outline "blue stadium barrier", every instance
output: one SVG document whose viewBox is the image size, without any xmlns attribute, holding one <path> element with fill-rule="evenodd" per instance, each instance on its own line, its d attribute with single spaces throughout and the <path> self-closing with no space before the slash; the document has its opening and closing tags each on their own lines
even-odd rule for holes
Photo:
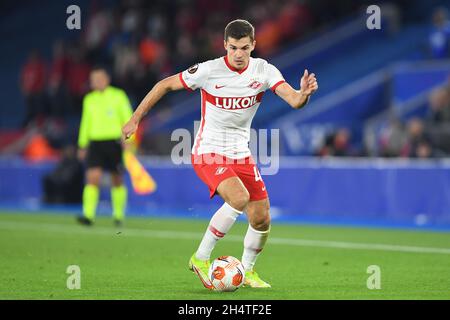
<svg viewBox="0 0 450 320">
<path fill-rule="evenodd" d="M 438 85 L 442 85 L 448 81 L 450 74 L 450 60 L 434 60 L 426 61 L 411 63 L 399 63 L 393 66 L 392 71 L 392 98 L 395 103 L 399 105 L 419 94 L 425 92 Z"/>
<path fill-rule="evenodd" d="M 276 175 L 264 176 L 272 207 L 271 213 L 275 221 L 356 224 L 434 228 L 450 228 L 450 162 L 443 160 L 437 161 L 414 161 L 410 160 L 282 158 L 279 171 Z M 128 175 L 126 181 L 129 187 L 129 213 L 143 216 L 154 215 L 158 216 L 209 217 L 221 203 L 219 197 L 209 200 L 207 187 L 201 182 L 189 164 L 176 166 L 169 161 L 157 162 L 153 161 L 145 161 L 145 165 L 159 185 L 157 191 L 149 196 L 139 196 L 132 191 Z M 41 178 L 53 169 L 54 164 L 32 164 L 16 159 L 0 159 L 0 208 L 35 210 L 42 210 L 41 199 L 42 193 Z M 108 212 L 109 189 L 103 187 L 101 195 L 103 212 Z"/>
</svg>

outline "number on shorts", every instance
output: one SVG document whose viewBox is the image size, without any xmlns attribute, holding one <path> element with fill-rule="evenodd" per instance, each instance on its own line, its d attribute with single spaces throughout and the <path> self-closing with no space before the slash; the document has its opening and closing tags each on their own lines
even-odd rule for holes
<svg viewBox="0 0 450 320">
<path fill-rule="evenodd" d="M 257 168 L 256 167 L 255 165 L 254 168 L 255 179 L 256 183 L 258 181 L 262 181 L 262 178 Z"/>
</svg>

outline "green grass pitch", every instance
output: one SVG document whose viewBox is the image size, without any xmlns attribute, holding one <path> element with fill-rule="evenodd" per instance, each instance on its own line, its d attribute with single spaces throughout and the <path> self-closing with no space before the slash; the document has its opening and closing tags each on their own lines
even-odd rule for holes
<svg viewBox="0 0 450 320">
<path fill-rule="evenodd" d="M 89 228 L 76 225 L 73 215 L 31 214 L 4 211 L 0 216 L 0 299 L 193 299 L 275 299 L 450 299 L 450 233 L 302 225 L 273 224 L 269 241 L 257 262 L 256 269 L 264 279 L 273 285 L 270 289 L 241 288 L 233 293 L 211 292 L 203 288 L 197 276 L 190 272 L 187 267 L 188 260 L 197 247 L 207 224 L 205 220 L 163 219 L 128 217 L 125 228 L 115 229 L 110 218 L 100 216 L 95 226 Z M 241 258 L 242 253 L 242 242 L 247 226 L 239 221 L 225 238 L 218 243 L 212 257 L 231 255 Z M 66 273 L 68 265 L 79 265 L 81 272 L 81 289 L 69 290 L 66 283 L 70 274 Z M 368 290 L 367 281 L 371 274 L 366 271 L 369 265 L 379 265 L 381 289 Z"/>
</svg>

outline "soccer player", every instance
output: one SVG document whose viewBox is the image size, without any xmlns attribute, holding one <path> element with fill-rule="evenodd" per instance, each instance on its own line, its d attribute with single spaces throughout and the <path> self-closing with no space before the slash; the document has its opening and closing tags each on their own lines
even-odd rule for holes
<svg viewBox="0 0 450 320">
<path fill-rule="evenodd" d="M 123 182 L 123 148 L 121 140 L 122 132 L 122 126 L 129 120 L 133 111 L 126 93 L 121 89 L 110 86 L 110 78 L 106 70 L 102 68 L 94 68 L 90 75 L 90 83 L 93 90 L 84 97 L 83 108 L 78 140 L 79 150 L 79 158 L 87 162 L 86 183 L 83 192 L 83 216 L 78 217 L 78 222 L 85 225 L 90 225 L 94 222 L 99 198 L 99 188 L 103 171 L 110 172 L 112 185 L 111 194 L 114 223 L 118 226 L 122 225 L 125 215 L 125 210 L 127 199 L 127 190 Z"/>
<path fill-rule="evenodd" d="M 268 283 L 262 280 L 254 269 L 255 261 L 266 243 L 270 230 L 269 200 L 264 182 L 260 175 L 249 149 L 250 128 L 252 120 L 259 106 L 265 90 L 270 89 L 295 109 L 302 108 L 318 88 L 316 77 L 305 70 L 300 82 L 300 90 L 295 90 L 286 82 L 277 68 L 264 60 L 250 56 L 255 47 L 254 27 L 247 20 L 234 20 L 225 27 L 224 38 L 225 56 L 197 64 L 182 72 L 159 81 L 145 97 L 122 130 L 125 138 L 129 138 L 137 129 L 139 123 L 144 116 L 166 93 L 184 88 L 190 90 L 201 89 L 201 122 L 192 151 L 192 162 L 194 170 L 202 181 L 209 187 L 210 197 L 219 194 L 225 202 L 214 214 L 197 250 L 192 256 L 189 262 L 190 269 L 196 273 L 206 288 L 213 289 L 208 276 L 211 253 L 218 240 L 224 237 L 239 216 L 246 211 L 249 224 L 244 240 L 244 248 L 242 262 L 246 270 L 245 285 L 256 288 L 271 287 Z"/>
</svg>

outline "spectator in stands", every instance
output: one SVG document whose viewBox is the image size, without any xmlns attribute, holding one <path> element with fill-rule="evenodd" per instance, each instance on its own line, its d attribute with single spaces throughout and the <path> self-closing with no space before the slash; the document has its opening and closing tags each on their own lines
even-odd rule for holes
<svg viewBox="0 0 450 320">
<path fill-rule="evenodd" d="M 84 171 L 82 163 L 77 158 L 76 146 L 70 145 L 64 148 L 62 154 L 62 158 L 54 170 L 45 176 L 43 180 L 44 200 L 45 203 L 54 204 L 65 204 L 82 203 L 82 195 L 84 183 Z"/>
<path fill-rule="evenodd" d="M 163 41 L 147 36 L 140 42 L 139 47 L 139 52 L 141 60 L 145 65 L 160 64 L 166 54 L 166 47 Z"/>
<path fill-rule="evenodd" d="M 330 134 L 325 137 L 323 144 L 316 153 L 316 156 L 324 157 L 327 156 L 332 156 L 333 149 L 333 145 L 334 133 L 332 134 Z"/>
<path fill-rule="evenodd" d="M 434 154 L 433 149 L 430 143 L 424 140 L 421 141 L 419 141 L 415 150 L 412 156 L 412 157 L 425 159 L 423 158 L 429 158 L 434 157 Z"/>
<path fill-rule="evenodd" d="M 278 23 L 280 27 L 282 34 L 283 39 L 287 40 L 294 39 L 301 35 L 306 33 L 311 26 L 313 18 L 309 9 L 306 3 L 300 3 L 299 1 L 291 0 L 287 0 L 285 5 L 281 7 L 279 16 L 278 17 Z"/>
<path fill-rule="evenodd" d="M 50 67 L 48 81 L 48 94 L 50 111 L 51 115 L 60 118 L 68 113 L 67 106 L 67 90 L 66 86 L 67 76 L 68 60 L 63 42 L 58 41 L 54 44 L 53 49 L 53 55 Z"/>
<path fill-rule="evenodd" d="M 389 124 L 381 130 L 379 145 L 380 143 L 380 148 L 379 155 L 383 157 L 393 157 L 406 156 L 404 149 L 408 141 L 408 134 L 404 125 L 399 120 L 394 118 L 390 120 Z"/>
<path fill-rule="evenodd" d="M 38 117 L 44 117 L 48 115 L 48 111 L 45 99 L 46 71 L 45 63 L 38 50 L 32 50 L 28 59 L 22 69 L 20 77 L 20 86 L 26 101 L 26 115 L 23 124 L 25 126 Z"/>
<path fill-rule="evenodd" d="M 112 18 L 110 12 L 107 10 L 102 10 L 94 9 L 95 11 L 88 19 L 86 26 L 86 30 L 83 35 L 84 37 L 83 41 L 85 44 L 88 51 L 94 52 L 100 49 L 100 48 L 104 43 L 112 27 Z"/>
<path fill-rule="evenodd" d="M 334 137 L 334 156 L 351 156 L 352 154 L 351 150 L 350 141 L 351 136 L 350 131 L 346 128 L 340 128 L 337 132 Z"/>
<path fill-rule="evenodd" d="M 428 130 L 427 131 L 433 144 L 433 154 L 440 156 L 446 156 L 450 155 L 450 80 L 447 84 L 433 91 L 429 98 Z"/>
<path fill-rule="evenodd" d="M 39 131 L 39 132 L 31 137 L 24 149 L 23 154 L 24 158 L 29 161 L 34 162 L 38 162 L 53 161 L 58 159 L 59 155 L 58 151 L 52 147 L 48 139 L 43 132 Z"/>
<path fill-rule="evenodd" d="M 425 130 L 425 126 L 422 120 L 418 118 L 413 118 L 407 123 L 408 139 L 406 144 L 404 147 L 404 151 L 407 156 L 414 158 L 428 158 L 433 156 L 433 150 L 430 138 L 429 137 Z"/>
<path fill-rule="evenodd" d="M 89 76 L 91 68 L 90 66 L 84 58 L 84 54 L 82 48 L 76 46 L 70 49 L 71 54 L 69 62 L 68 73 L 68 89 L 70 100 L 71 112 L 76 115 L 81 115 L 82 105 L 82 100 L 84 95 L 88 92 L 89 86 Z"/>
<path fill-rule="evenodd" d="M 17 138 L 1 150 L 1 155 L 22 155 L 27 160 L 32 162 L 51 161 L 58 159 L 59 153 L 57 149 L 52 144 L 49 138 L 47 127 L 49 122 L 45 121 L 32 121 L 26 128 L 21 136 Z"/>
<path fill-rule="evenodd" d="M 177 55 L 176 64 L 175 68 L 181 70 L 188 67 L 192 61 L 192 57 L 196 57 L 198 54 L 197 48 L 196 48 L 192 37 L 188 32 L 183 32 L 178 39 L 176 45 L 176 57 Z M 221 39 L 222 41 L 222 36 Z"/>
<path fill-rule="evenodd" d="M 256 36 L 256 40 L 258 44 L 258 49 L 260 54 L 264 56 L 268 56 L 268 55 L 272 54 L 279 45 L 282 39 L 281 40 L 282 31 L 279 25 L 276 20 L 268 19 L 263 22 L 257 29 Z"/>
<path fill-rule="evenodd" d="M 350 143 L 351 133 L 347 128 L 339 128 L 334 134 L 328 135 L 325 139 L 324 145 L 321 147 L 317 153 L 318 156 L 334 156 L 338 157 L 347 156 L 351 156 L 356 155 L 352 150 Z"/>
<path fill-rule="evenodd" d="M 133 46 L 121 45 L 117 45 L 114 51 L 114 77 L 116 82 L 118 86 L 122 88 L 127 92 L 131 93 L 131 96 L 133 96 L 134 86 L 136 74 L 140 74 L 146 70 L 144 66 L 141 62 L 137 48 Z"/>
<path fill-rule="evenodd" d="M 447 10 L 442 7 L 438 8 L 433 12 L 432 19 L 433 27 L 428 40 L 430 49 L 431 57 L 435 59 L 441 59 L 448 58 L 450 54 L 449 50 L 450 48 L 450 22 L 448 21 L 448 17 Z"/>
<path fill-rule="evenodd" d="M 429 105 L 430 109 L 429 120 L 434 124 L 450 123 L 450 85 L 448 84 L 444 86 L 433 91 L 430 96 L 429 101 Z"/>
</svg>

